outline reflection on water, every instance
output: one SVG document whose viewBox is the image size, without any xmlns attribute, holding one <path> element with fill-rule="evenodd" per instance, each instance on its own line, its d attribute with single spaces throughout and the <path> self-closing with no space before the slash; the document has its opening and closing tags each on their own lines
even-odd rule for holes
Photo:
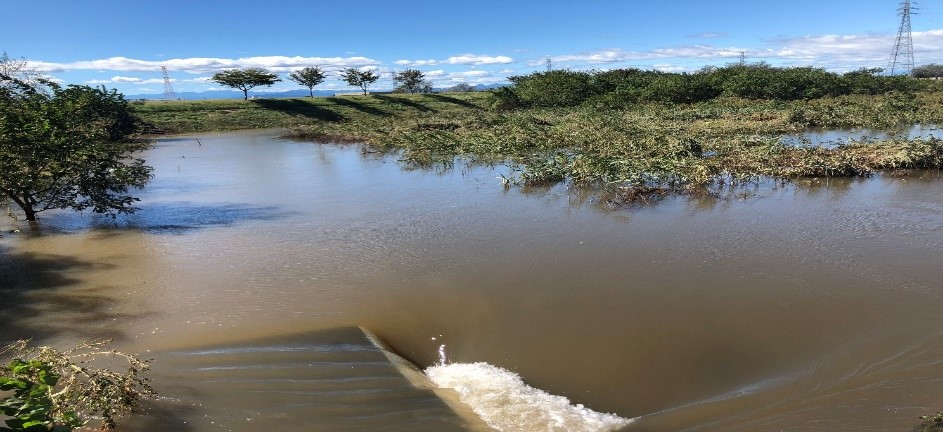
<svg viewBox="0 0 943 432">
<path fill-rule="evenodd" d="M 560 186 L 525 194 L 504 190 L 497 178 L 503 168 L 459 167 L 450 171 L 405 170 L 393 159 L 360 154 L 357 148 L 282 141 L 265 131 L 164 141 L 145 155 L 157 176 L 141 197 L 141 213 L 115 220 L 74 213 L 44 214 L 41 232 L 4 236 L 0 271 L 5 283 L 0 321 L 5 329 L 62 343 L 99 334 L 117 337 L 120 349 L 155 355 L 166 397 L 211 390 L 237 400 L 252 398 L 231 381 L 237 372 L 220 370 L 211 387 L 184 389 L 186 381 L 202 382 L 208 372 L 178 366 L 187 360 L 171 354 L 350 325 L 365 325 L 422 368 L 438 363 L 440 345 L 447 344 L 452 363 L 486 363 L 519 374 L 525 384 L 597 411 L 637 419 L 626 430 L 803 430 L 812 425 L 824 430 L 908 430 L 920 414 L 940 409 L 943 344 L 939 263 L 943 261 L 943 188 L 937 176 L 759 185 L 723 199 L 668 197 L 657 205 L 611 210 L 595 196 Z M 211 399 L 179 415 L 194 430 L 217 430 L 200 416 L 220 416 L 227 399 Z M 286 407 L 284 416 L 315 416 L 314 408 Z M 382 420 L 374 417 L 349 430 L 382 429 Z M 227 421 L 233 430 L 258 430 L 259 425 Z M 365 395 L 360 402 L 382 404 L 382 399 Z M 291 373 L 274 360 L 272 373 Z"/>
<path fill-rule="evenodd" d="M 799 135 L 789 135 L 782 137 L 783 144 L 790 146 L 809 146 L 831 148 L 854 143 L 865 143 L 888 140 L 896 138 L 911 139 L 943 138 L 943 133 L 937 125 L 916 125 L 909 128 L 905 128 L 895 131 L 876 131 L 865 129 L 836 130 L 832 129 L 815 129 Z"/>
</svg>

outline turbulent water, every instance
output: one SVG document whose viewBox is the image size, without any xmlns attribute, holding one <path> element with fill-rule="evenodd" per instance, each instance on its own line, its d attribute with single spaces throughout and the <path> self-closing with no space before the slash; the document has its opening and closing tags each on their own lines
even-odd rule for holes
<svg viewBox="0 0 943 432">
<path fill-rule="evenodd" d="M 432 366 L 426 370 L 426 374 L 438 387 L 455 389 L 460 395 L 461 401 L 467 404 L 490 426 L 501 432 L 533 431 L 574 432 L 598 432 L 618 430 L 630 424 L 631 420 L 610 414 L 599 413 L 580 405 L 574 405 L 567 398 L 553 395 L 525 384 L 519 375 L 502 368 L 485 363 L 447 364 Z"/>
<path fill-rule="evenodd" d="M 943 297 L 943 183 L 938 172 L 866 179 L 822 179 L 733 190 L 723 198 L 675 197 L 656 204 L 615 210 L 591 192 L 565 186 L 504 190 L 499 178 L 508 168 L 456 166 L 452 170 L 413 169 L 396 160 L 347 147 L 284 141 L 265 131 L 164 138 L 143 156 L 155 167 L 155 179 L 141 194 L 140 212 L 113 220 L 83 213 L 42 213 L 38 229 L 8 218 L 0 244 L 0 340 L 24 337 L 62 345 L 85 339 L 114 338 L 116 347 L 155 358 L 154 381 L 164 398 L 151 408 L 153 421 L 137 430 L 242 431 L 320 427 L 325 430 L 463 430 L 442 403 L 402 386 L 375 356 L 328 329 L 363 325 L 405 357 L 443 379 L 498 429 L 511 411 L 532 422 L 522 430 L 547 430 L 577 420 L 589 430 L 665 431 L 910 430 L 920 415 L 943 409 L 943 314 L 938 313 Z M 440 346 L 448 346 L 448 366 L 438 366 Z"/>
</svg>

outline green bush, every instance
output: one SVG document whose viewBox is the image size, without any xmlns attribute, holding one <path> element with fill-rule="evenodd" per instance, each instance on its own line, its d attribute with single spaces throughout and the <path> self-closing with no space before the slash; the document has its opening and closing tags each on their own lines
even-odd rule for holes
<svg viewBox="0 0 943 432">
<path fill-rule="evenodd" d="M 910 93 L 932 85 L 904 76 L 881 76 L 882 69 L 864 69 L 844 74 L 832 73 L 820 68 L 808 67 L 781 68 L 762 63 L 743 65 L 731 65 L 719 68 L 708 67 L 694 73 L 670 73 L 632 69 L 621 69 L 606 71 L 578 72 L 563 70 L 539 72 L 524 76 L 509 77 L 514 86 L 495 92 L 495 106 L 504 109 L 523 107 L 571 107 L 585 104 L 615 108 L 626 108 L 634 104 L 646 102 L 673 103 L 695 103 L 709 101 L 723 95 L 745 99 L 787 101 L 812 100 L 854 94 L 873 95 L 891 93 Z"/>
<path fill-rule="evenodd" d="M 535 73 L 524 76 L 516 76 L 508 78 L 514 85 L 514 92 L 522 103 L 527 106 L 538 107 L 569 107 L 579 105 L 594 95 L 594 89 L 592 83 L 592 74 L 587 72 L 576 72 L 565 70 L 554 70 L 546 72 Z"/>
<path fill-rule="evenodd" d="M 937 64 L 929 64 L 920 66 L 913 69 L 913 76 L 917 78 L 943 78 L 943 65 Z"/>
<path fill-rule="evenodd" d="M 84 344 L 67 351 L 59 351 L 49 347 L 29 348 L 24 340 L 0 350 L 0 355 L 11 354 L 13 358 L 0 369 L 0 412 L 5 418 L 6 427 L 0 427 L 0 431 L 47 432 L 67 432 L 83 426 L 93 420 L 100 422 L 102 430 L 113 430 L 116 426 L 116 418 L 134 408 L 141 399 L 154 394 L 147 379 L 139 375 L 148 370 L 148 362 L 139 360 L 134 356 L 111 350 L 105 350 L 106 342 Z M 106 368 L 97 369 L 91 365 L 100 358 L 122 358 L 127 364 L 127 372 L 116 372 Z"/>
<path fill-rule="evenodd" d="M 702 102 L 716 98 L 722 93 L 722 89 L 718 86 L 709 74 L 702 73 L 690 74 L 662 74 L 655 77 L 648 83 L 647 87 L 640 89 L 640 100 L 656 102 L 689 103 Z"/>
</svg>

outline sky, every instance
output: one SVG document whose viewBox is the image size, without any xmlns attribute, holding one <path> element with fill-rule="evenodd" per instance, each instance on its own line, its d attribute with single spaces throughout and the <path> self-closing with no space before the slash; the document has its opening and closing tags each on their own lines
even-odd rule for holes
<svg viewBox="0 0 943 432">
<path fill-rule="evenodd" d="M 548 58 L 552 69 L 603 70 L 629 67 L 688 73 L 706 66 L 721 66 L 745 58 L 748 63 L 762 61 L 779 66 L 815 66 L 842 73 L 864 67 L 887 67 L 901 20 L 898 14 L 899 0 L 793 0 L 789 1 L 723 0 L 623 0 L 541 1 L 321 0 L 0 0 L 5 19 L 0 27 L 0 48 L 14 58 L 21 58 L 63 84 L 103 85 L 129 95 L 164 93 L 161 66 L 166 66 L 175 92 L 198 92 L 223 88 L 209 79 L 215 72 L 236 68 L 261 67 L 280 74 L 283 81 L 267 88 L 255 88 L 253 92 L 305 89 L 285 78 L 290 71 L 319 65 L 330 77 L 317 90 L 356 91 L 339 80 L 337 71 L 349 67 L 375 70 L 383 78 L 372 87 L 378 90 L 392 88 L 391 74 L 406 69 L 420 69 L 437 88 L 463 83 L 474 85 L 506 82 L 507 77 L 546 70 Z M 917 12 L 912 18 L 915 64 L 943 63 L 943 0 L 916 1 Z"/>
</svg>

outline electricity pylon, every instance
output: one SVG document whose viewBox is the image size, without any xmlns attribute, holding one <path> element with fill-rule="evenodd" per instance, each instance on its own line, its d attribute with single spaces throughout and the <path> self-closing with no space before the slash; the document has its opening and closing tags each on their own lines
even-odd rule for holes
<svg viewBox="0 0 943 432">
<path fill-rule="evenodd" d="M 169 73 L 166 66 L 161 66 L 163 76 L 164 84 L 164 98 L 170 100 L 177 99 L 170 80 Z"/>
<path fill-rule="evenodd" d="M 907 75 L 912 75 L 914 67 L 914 58 L 912 34 L 911 20 L 911 16 L 916 9 L 910 0 L 903 0 L 898 10 L 901 20 L 894 47 L 889 63 L 888 71 L 892 76 L 898 71 L 906 72 Z"/>
</svg>

